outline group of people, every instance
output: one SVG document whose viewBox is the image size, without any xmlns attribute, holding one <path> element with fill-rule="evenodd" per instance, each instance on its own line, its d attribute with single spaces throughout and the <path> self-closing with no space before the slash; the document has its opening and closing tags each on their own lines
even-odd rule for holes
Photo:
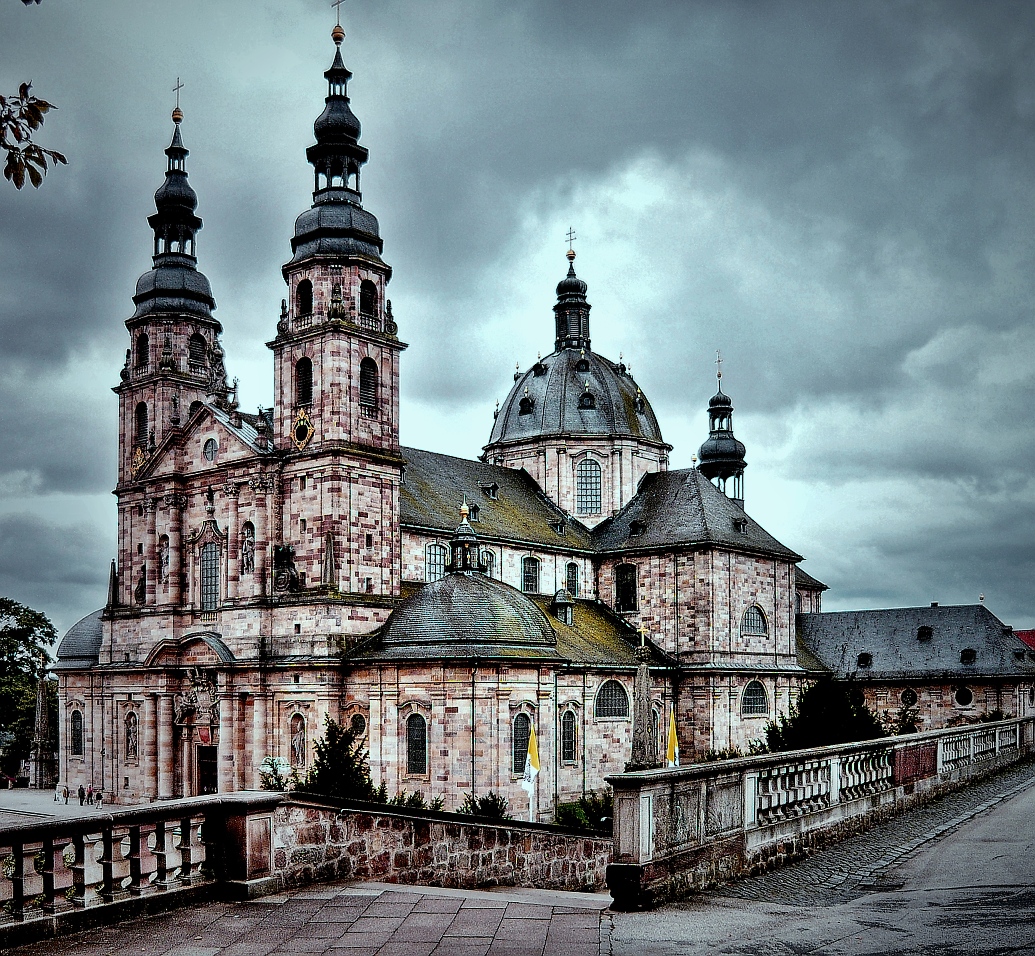
<svg viewBox="0 0 1035 956">
<path fill-rule="evenodd" d="M 95 790 L 91 783 L 87 788 L 80 784 L 78 788 L 77 795 L 81 807 L 88 804 L 101 808 L 103 803 L 103 793 L 99 788 Z M 63 796 L 64 804 L 67 805 L 72 792 L 66 784 L 63 788 L 59 788 L 55 794 L 55 802 L 58 802 Z"/>
</svg>

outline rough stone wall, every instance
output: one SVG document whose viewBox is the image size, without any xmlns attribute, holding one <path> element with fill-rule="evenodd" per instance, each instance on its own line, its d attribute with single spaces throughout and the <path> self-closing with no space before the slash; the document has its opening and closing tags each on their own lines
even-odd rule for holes
<svg viewBox="0 0 1035 956">
<path fill-rule="evenodd" d="M 595 890 L 603 886 L 605 869 L 613 855 L 613 840 L 553 833 L 534 828 L 451 821 L 291 804 L 277 808 L 274 819 L 273 871 L 285 887 L 327 879 L 355 879 L 451 887 L 522 886 L 561 890 Z"/>
<path fill-rule="evenodd" d="M 1006 717 L 1025 717 L 1035 715 L 1035 684 L 1011 681 L 1001 683 L 978 679 L 969 681 L 922 684 L 913 683 L 889 684 L 858 683 L 864 694 L 866 705 L 885 721 L 899 721 L 904 706 L 902 696 L 907 689 L 916 694 L 918 702 L 909 709 L 916 713 L 916 727 L 918 731 L 938 730 L 959 723 L 965 723 L 998 710 Z M 962 705 L 957 698 L 957 692 L 962 688 L 969 690 L 972 696 L 971 703 Z"/>
</svg>

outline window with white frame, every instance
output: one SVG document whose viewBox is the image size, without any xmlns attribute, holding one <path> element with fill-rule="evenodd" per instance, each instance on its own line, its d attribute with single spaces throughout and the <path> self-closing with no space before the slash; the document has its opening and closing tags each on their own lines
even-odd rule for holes
<svg viewBox="0 0 1035 956">
<path fill-rule="evenodd" d="M 446 546 L 438 544 L 432 544 L 427 546 L 426 557 L 426 582 L 438 581 L 445 576 L 448 559 L 448 550 Z"/>
<path fill-rule="evenodd" d="M 585 458 L 576 466 L 576 513 L 581 514 L 599 514 L 601 510 L 601 469 L 599 463 L 591 458 Z"/>
<path fill-rule="evenodd" d="M 515 716 L 513 723 L 512 744 L 512 773 L 517 774 L 523 774 L 528 751 L 531 732 L 531 720 L 528 714 L 520 713 Z"/>
<path fill-rule="evenodd" d="M 741 715 L 746 716 L 767 716 L 769 712 L 768 696 L 764 686 L 760 681 L 754 680 L 749 682 L 743 691 L 741 703 Z"/>
<path fill-rule="evenodd" d="M 577 716 L 572 710 L 566 710 L 562 716 L 561 727 L 561 758 L 563 763 L 574 763 L 577 759 Z"/>
<path fill-rule="evenodd" d="M 604 682 L 597 694 L 595 704 L 595 718 L 623 718 L 629 716 L 629 696 L 623 685 L 616 680 L 612 679 Z"/>
</svg>

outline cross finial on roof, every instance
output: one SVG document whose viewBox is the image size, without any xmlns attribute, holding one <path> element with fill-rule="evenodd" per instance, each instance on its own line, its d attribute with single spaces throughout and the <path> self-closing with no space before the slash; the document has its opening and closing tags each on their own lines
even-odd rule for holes
<svg viewBox="0 0 1035 956">
<path fill-rule="evenodd" d="M 571 250 L 573 242 L 577 237 L 573 228 L 569 228 L 569 229 L 566 235 L 569 245 L 569 250 Z"/>
<path fill-rule="evenodd" d="M 640 638 L 640 648 L 645 647 L 645 641 L 647 630 L 645 626 L 641 623 L 638 629 L 637 628 Z"/>
<path fill-rule="evenodd" d="M 715 363 L 717 367 L 717 380 L 721 381 L 722 374 L 721 367 L 723 361 L 721 357 L 721 353 L 720 350 L 716 350 L 716 358 Z"/>
<path fill-rule="evenodd" d="M 336 13 L 337 17 L 336 22 L 340 27 L 340 7 L 344 0 L 334 0 L 330 5 L 336 8 Z"/>
<path fill-rule="evenodd" d="M 180 106 L 179 97 L 179 92 L 184 86 L 181 81 L 179 77 L 177 77 L 177 81 L 175 86 L 173 90 L 176 96 L 175 106 L 178 110 Z"/>
</svg>

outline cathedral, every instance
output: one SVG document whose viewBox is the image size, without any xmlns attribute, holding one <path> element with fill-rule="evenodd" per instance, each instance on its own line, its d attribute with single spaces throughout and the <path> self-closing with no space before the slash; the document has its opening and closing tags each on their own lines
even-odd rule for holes
<svg viewBox="0 0 1035 956">
<path fill-rule="evenodd" d="M 244 412 L 227 374 L 211 285 L 198 267 L 198 218 L 177 107 L 164 180 L 155 194 L 153 267 L 137 280 L 119 396 L 118 545 L 105 606 L 71 628 L 58 650 L 61 785 L 94 784 L 113 802 L 126 804 L 259 787 L 262 761 L 273 756 L 304 776 L 328 717 L 350 724 L 364 741 L 374 783 L 443 799 L 446 810 L 491 790 L 506 796 L 515 815 L 550 820 L 558 804 L 598 790 L 631 760 L 634 680 L 640 663 L 647 662 L 651 745 L 661 752 L 672 713 L 683 759 L 747 746 L 777 714 L 786 713 L 803 679 L 838 667 L 801 646 L 802 620 L 820 620 L 822 584 L 799 568 L 802 557 L 767 534 L 744 510 L 745 447 L 733 436 L 732 401 L 720 387 L 708 403 L 709 434 L 692 469 L 669 470 L 669 446 L 647 398 L 626 366 L 592 350 L 588 285 L 578 277 L 571 247 L 553 308 L 553 350 L 516 376 L 477 461 L 399 445 L 399 389 L 405 322 L 393 315 L 378 220 L 363 205 L 359 179 L 369 156 L 349 100 L 339 25 L 324 107 L 305 155 L 314 173 L 313 204 L 298 216 L 283 274 L 287 293 L 267 344 L 273 355 L 273 407 Z M 541 768 L 531 795 L 520 787 L 531 732 L 537 737 Z"/>
</svg>

